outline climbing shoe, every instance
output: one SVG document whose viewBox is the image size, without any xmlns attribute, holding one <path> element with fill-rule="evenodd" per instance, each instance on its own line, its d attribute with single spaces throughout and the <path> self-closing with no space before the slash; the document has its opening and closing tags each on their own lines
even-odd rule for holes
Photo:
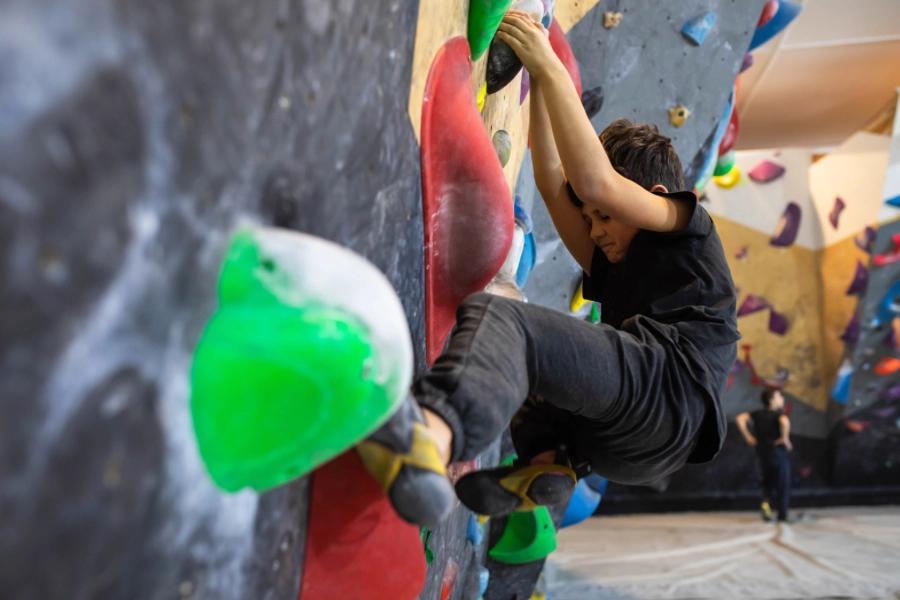
<svg viewBox="0 0 900 600">
<path fill-rule="evenodd" d="M 401 518 L 416 525 L 432 528 L 445 519 L 455 505 L 455 496 L 444 465 L 421 412 L 413 397 L 408 395 L 398 411 L 380 428 L 356 448 L 357 452 L 366 468 L 379 484 Z"/>
<path fill-rule="evenodd" d="M 774 516 L 769 503 L 765 501 L 761 503 L 760 508 L 762 519 L 767 522 L 772 522 Z"/>
<path fill-rule="evenodd" d="M 497 517 L 516 512 L 530 511 L 539 506 L 551 506 L 567 501 L 571 496 L 576 486 L 576 474 L 570 467 L 555 464 L 541 464 L 525 466 L 503 466 L 492 469 L 476 471 L 461 478 L 455 486 L 457 496 L 464 505 L 477 514 Z"/>
</svg>

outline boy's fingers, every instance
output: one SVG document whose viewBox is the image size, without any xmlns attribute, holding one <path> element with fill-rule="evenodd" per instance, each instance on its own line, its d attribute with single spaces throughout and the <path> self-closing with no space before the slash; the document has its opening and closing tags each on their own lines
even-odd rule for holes
<svg viewBox="0 0 900 600">
<path fill-rule="evenodd" d="M 517 55 L 524 48 L 520 40 L 513 36 L 503 31 L 498 30 L 497 34 L 498 38 L 506 43 Z"/>
</svg>

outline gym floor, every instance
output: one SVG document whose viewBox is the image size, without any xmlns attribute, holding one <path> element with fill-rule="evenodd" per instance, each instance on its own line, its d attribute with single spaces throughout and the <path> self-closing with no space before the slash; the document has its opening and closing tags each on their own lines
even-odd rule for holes
<svg viewBox="0 0 900 600">
<path fill-rule="evenodd" d="M 738 512 L 665 514 L 597 517 L 560 532 L 558 550 L 551 555 L 546 571 L 550 597 L 554 600 L 635 600 L 700 598 L 730 599 L 847 598 L 900 598 L 900 506 L 819 509 L 793 513 L 791 524 L 763 523 L 757 513 Z"/>
</svg>

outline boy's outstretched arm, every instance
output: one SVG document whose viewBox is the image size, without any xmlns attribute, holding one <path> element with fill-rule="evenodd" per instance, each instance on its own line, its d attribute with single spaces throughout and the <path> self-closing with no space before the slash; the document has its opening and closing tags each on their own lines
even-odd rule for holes
<svg viewBox="0 0 900 600">
<path fill-rule="evenodd" d="M 566 188 L 566 179 L 554 140 L 550 122 L 540 89 L 540 82 L 534 81 L 531 87 L 530 124 L 530 136 L 535 182 L 561 239 L 570 253 L 589 276 L 595 245 L 590 235 L 590 229 L 583 217 L 581 210 L 568 199 L 568 192 Z"/>
<path fill-rule="evenodd" d="M 621 222 L 643 229 L 655 231 L 676 231 L 684 228 L 690 219 L 693 207 L 681 202 L 654 194 L 616 172 L 611 163 L 584 110 L 568 72 L 553 52 L 542 27 L 521 11 L 510 11 L 504 18 L 497 35 L 510 45 L 528 70 L 533 83 L 539 87 L 545 103 L 557 150 L 567 178 L 578 197 L 585 203 L 596 207 L 603 213 Z"/>
</svg>

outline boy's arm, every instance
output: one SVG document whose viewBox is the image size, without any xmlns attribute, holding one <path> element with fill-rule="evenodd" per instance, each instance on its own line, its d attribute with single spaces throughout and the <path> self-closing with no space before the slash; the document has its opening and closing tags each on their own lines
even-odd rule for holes
<svg viewBox="0 0 900 600">
<path fill-rule="evenodd" d="M 553 52 L 540 25 L 535 24 L 527 15 L 518 11 L 509 11 L 500 26 L 498 36 L 514 50 L 529 72 L 533 86 L 536 82 L 541 89 L 559 156 L 569 182 L 580 199 L 616 220 L 643 229 L 655 231 L 677 231 L 683 229 L 690 220 L 693 208 L 685 203 L 654 194 L 622 176 L 613 168 L 584 110 L 568 72 Z"/>
<path fill-rule="evenodd" d="M 779 418 L 779 424 L 781 436 L 775 443 L 775 445 L 783 444 L 788 450 L 792 450 L 792 444 L 789 439 L 790 427 L 790 423 L 789 418 L 785 415 L 781 415 Z"/>
<path fill-rule="evenodd" d="M 589 276 L 595 245 L 590 236 L 590 229 L 584 219 L 580 209 L 569 200 L 565 176 L 553 137 L 549 119 L 538 82 L 533 82 L 531 87 L 530 128 L 530 136 L 535 182 L 561 239 L 570 253 Z"/>
<path fill-rule="evenodd" d="M 757 446 L 757 440 L 750 432 L 747 425 L 751 417 L 749 413 L 745 412 L 740 414 L 736 418 L 736 423 L 744 438 L 747 444 L 751 446 Z"/>
</svg>

